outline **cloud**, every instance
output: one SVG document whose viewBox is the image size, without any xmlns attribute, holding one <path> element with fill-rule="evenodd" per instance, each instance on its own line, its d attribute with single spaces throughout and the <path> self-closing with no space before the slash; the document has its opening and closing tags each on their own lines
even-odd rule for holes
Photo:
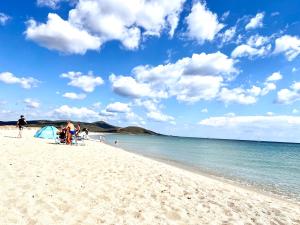
<svg viewBox="0 0 300 225">
<path fill-rule="evenodd" d="M 297 57 L 300 53 L 300 38 L 297 36 L 283 35 L 285 36 L 280 37 L 275 40 L 275 49 L 273 53 L 275 54 L 284 53 L 286 58 L 289 60 L 287 61 L 291 61 Z"/>
<path fill-rule="evenodd" d="M 299 112 L 299 110 L 295 109 L 293 109 L 292 112 L 294 114 L 298 114 Z"/>
<path fill-rule="evenodd" d="M 238 46 L 232 51 L 231 56 L 234 58 L 247 57 L 251 58 L 256 57 L 261 57 L 267 55 L 271 50 L 271 45 L 263 46 L 259 48 L 255 48 L 250 46 L 246 44 L 243 44 Z"/>
<path fill-rule="evenodd" d="M 185 102 L 193 103 L 198 101 L 201 100 L 209 100 L 214 99 L 217 95 L 221 86 L 223 79 L 222 77 L 216 76 L 184 76 L 182 77 L 181 77 L 176 86 L 170 87 L 171 96 L 172 95 L 176 96 L 177 100 Z"/>
<path fill-rule="evenodd" d="M 7 25 L 6 24 L 11 18 L 11 17 L 5 14 L 0 12 L 0 25 L 5 26 L 3 25 Z"/>
<path fill-rule="evenodd" d="M 204 43 L 206 41 L 212 41 L 217 33 L 224 27 L 224 24 L 218 22 L 217 14 L 216 14 L 210 11 L 209 10 L 204 3 L 196 2 L 193 6 L 191 10 L 191 12 L 186 18 L 188 29 L 187 35 L 192 39 L 193 39 L 197 40 L 200 44 Z"/>
<path fill-rule="evenodd" d="M 73 92 L 67 92 L 63 94 L 63 97 L 74 100 L 82 100 L 86 98 L 86 94 L 80 93 L 82 94 L 78 94 Z"/>
<path fill-rule="evenodd" d="M 204 108 L 200 111 L 203 113 L 208 113 L 208 109 L 206 108 Z"/>
<path fill-rule="evenodd" d="M 294 82 L 290 87 L 290 89 L 281 89 L 277 94 L 277 102 L 279 103 L 286 104 L 290 104 L 292 103 L 300 100 L 300 82 Z"/>
<path fill-rule="evenodd" d="M 237 103 L 239 104 L 248 105 L 256 103 L 259 96 L 264 96 L 266 95 L 277 88 L 275 82 L 281 79 L 282 75 L 278 72 L 274 72 L 271 76 L 267 77 L 266 81 L 264 82 L 262 87 L 260 87 L 253 85 L 251 88 L 245 89 L 241 87 L 233 88 L 234 89 L 229 89 L 225 87 L 222 88 L 218 95 L 218 99 L 223 102 L 227 104 L 232 103 Z"/>
<path fill-rule="evenodd" d="M 87 50 L 97 50 L 100 48 L 101 44 L 100 38 L 92 35 L 87 32 L 87 31 L 77 28 L 67 21 L 64 20 L 56 14 L 50 13 L 48 15 L 48 20 L 46 24 L 38 24 L 34 19 L 30 19 L 27 23 L 27 29 L 25 33 L 27 39 L 38 43 L 40 46 L 45 47 L 51 50 L 56 50 L 64 53 L 73 54 L 85 54 Z"/>
<path fill-rule="evenodd" d="M 151 101 L 150 99 L 146 100 L 136 99 L 134 102 L 135 105 L 144 107 L 148 112 L 153 111 L 157 111 L 159 110 L 158 101 L 154 101 L 153 98 Z"/>
<path fill-rule="evenodd" d="M 159 111 L 151 111 L 146 114 L 148 119 L 149 119 L 156 122 L 168 122 L 172 124 L 175 124 L 175 120 L 174 117 L 164 114 Z"/>
<path fill-rule="evenodd" d="M 210 130 L 214 135 L 214 137 L 228 138 L 237 139 L 260 140 L 277 141 L 298 142 L 298 135 L 300 131 L 299 127 L 300 123 L 300 116 L 278 115 L 274 115 L 270 116 L 266 115 L 256 115 L 254 116 L 236 116 L 228 117 L 224 116 L 218 117 L 211 117 L 200 121 L 199 124 L 201 127 L 205 127 L 206 132 Z"/>
<path fill-rule="evenodd" d="M 32 99 L 28 98 L 27 97 L 24 101 L 24 102 L 26 105 L 26 107 L 34 109 L 39 108 L 40 104 L 40 103 Z"/>
<path fill-rule="evenodd" d="M 148 36 L 160 36 L 163 31 L 168 31 L 170 37 L 173 36 L 179 20 L 179 15 L 182 10 L 183 4 L 185 0 L 176 0 L 172 1 L 164 0 L 127 0 L 129 1 L 117 0 L 113 1 L 109 0 L 79 0 L 75 7 L 69 11 L 69 15 L 67 20 L 62 20 L 58 14 L 48 14 L 48 21 L 44 24 L 39 24 L 33 19 L 29 21 L 26 33 L 27 38 L 32 40 L 44 47 L 66 53 L 83 54 L 88 50 L 98 50 L 103 43 L 114 40 L 120 41 L 126 49 L 134 50 L 138 48 L 143 37 Z M 44 0 L 43 2 L 52 7 L 56 7 L 59 0 Z"/>
<path fill-rule="evenodd" d="M 231 80 L 239 72 L 235 67 L 235 61 L 220 52 L 208 54 L 203 53 L 199 54 L 194 54 L 190 57 L 183 58 L 174 63 L 170 63 L 153 67 L 148 65 L 143 65 L 135 67 L 132 71 L 132 76 L 119 76 L 113 75 L 109 78 L 112 83 L 113 89 L 116 93 L 123 96 L 136 98 L 143 97 L 155 98 L 156 99 L 169 98 L 175 96 L 178 100 L 188 102 L 195 102 L 201 100 L 208 100 L 214 98 L 224 80 Z"/>
<path fill-rule="evenodd" d="M 63 105 L 58 108 L 55 109 L 50 113 L 52 117 L 62 119 L 83 119 L 87 121 L 91 121 L 100 118 L 99 113 L 96 112 L 88 108 L 84 107 L 72 107 L 67 105 Z"/>
<path fill-rule="evenodd" d="M 221 38 L 222 45 L 223 44 L 229 42 L 233 39 L 236 34 L 236 28 L 237 30 L 236 26 L 234 26 L 228 29 L 223 33 L 219 35 Z"/>
<path fill-rule="evenodd" d="M 280 13 L 278 12 L 275 12 L 271 13 L 271 15 L 272 17 L 280 15 Z"/>
<path fill-rule="evenodd" d="M 246 89 L 246 90 L 240 87 L 232 89 L 225 88 L 222 88 L 219 94 L 219 100 L 220 100 L 227 104 L 230 103 L 235 103 L 247 105 L 256 103 L 257 99 L 256 96 L 257 95 L 253 93 L 253 90 L 254 89 L 258 88 L 260 93 L 260 89 L 259 87 L 254 86 L 253 89 L 249 89 Z"/>
<path fill-rule="evenodd" d="M 224 15 L 222 15 L 220 20 L 223 21 L 227 19 L 230 14 L 230 11 L 227 11 L 222 14 Z"/>
<path fill-rule="evenodd" d="M 118 94 L 122 96 L 137 98 L 144 97 L 144 96 L 155 97 L 163 97 L 160 93 L 156 93 L 152 91 L 150 85 L 148 84 L 142 83 L 138 83 L 134 78 L 127 76 L 117 76 L 113 74 L 108 77 L 112 84 L 113 91 Z"/>
<path fill-rule="evenodd" d="M 131 111 L 126 113 L 125 112 L 123 119 L 124 121 L 134 125 L 141 126 L 146 124 L 146 123 L 143 118 L 138 115 L 135 113 Z"/>
<path fill-rule="evenodd" d="M 37 0 L 37 5 L 40 6 L 46 6 L 52 8 L 52 9 L 56 9 L 58 7 L 58 3 L 62 1 L 60 0 Z"/>
<path fill-rule="evenodd" d="M 7 84 L 19 84 L 22 88 L 29 89 L 33 87 L 37 87 L 37 85 L 40 81 L 37 80 L 37 79 L 30 77 L 18 77 L 13 74 L 9 72 L 2 72 L 4 73 L 0 73 L 0 81 L 1 81 Z"/>
<path fill-rule="evenodd" d="M 76 0 L 37 0 L 37 5 L 41 7 L 48 7 L 52 9 L 56 9 L 59 8 L 59 3 L 64 2 L 70 2 L 72 4 L 78 1 Z"/>
<path fill-rule="evenodd" d="M 130 112 L 131 110 L 128 104 L 119 102 L 115 102 L 110 104 L 106 107 L 106 112 L 115 113 L 123 113 Z"/>
<path fill-rule="evenodd" d="M 229 117 L 225 116 L 219 117 L 212 117 L 205 119 L 201 120 L 199 123 L 200 125 L 216 127 L 231 127 L 244 126 L 265 127 L 269 127 L 273 124 L 285 126 L 286 125 L 300 125 L 300 117 L 283 115 L 274 115 L 272 116 L 233 116 Z"/>
<path fill-rule="evenodd" d="M 269 76 L 266 80 L 268 82 L 273 81 L 277 81 L 282 79 L 283 77 L 281 73 L 279 72 L 274 72 L 273 74 Z"/>
<path fill-rule="evenodd" d="M 249 37 L 247 41 L 247 45 L 251 46 L 252 47 L 259 47 L 264 45 L 268 43 L 269 43 L 270 39 L 271 38 L 266 36 L 262 36 L 255 34 L 257 35 L 253 35 Z"/>
<path fill-rule="evenodd" d="M 62 79 L 63 78 L 67 78 L 71 80 L 68 84 L 68 85 L 80 88 L 86 92 L 92 92 L 94 91 L 96 87 L 101 85 L 104 83 L 103 79 L 99 76 L 94 76 L 91 71 L 88 75 L 85 75 L 80 72 L 75 72 L 71 71 L 71 72 L 61 74 Z"/>
<path fill-rule="evenodd" d="M 264 13 L 257 13 L 255 17 L 251 18 L 250 22 L 246 25 L 245 29 L 248 30 L 258 28 L 264 27 L 263 26 Z"/>
</svg>

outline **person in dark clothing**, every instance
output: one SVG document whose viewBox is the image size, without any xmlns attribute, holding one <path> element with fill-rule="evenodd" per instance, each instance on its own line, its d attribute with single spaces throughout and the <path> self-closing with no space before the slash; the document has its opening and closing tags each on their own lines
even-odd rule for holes
<svg viewBox="0 0 300 225">
<path fill-rule="evenodd" d="M 27 125 L 27 122 L 24 116 L 22 115 L 21 115 L 19 120 L 17 122 L 17 126 L 19 129 L 19 131 L 18 138 L 22 138 L 22 131 L 25 125 Z"/>
<path fill-rule="evenodd" d="M 88 139 L 88 135 L 89 131 L 88 128 L 84 128 L 83 127 L 82 132 L 84 132 L 83 138 L 86 139 Z"/>
</svg>

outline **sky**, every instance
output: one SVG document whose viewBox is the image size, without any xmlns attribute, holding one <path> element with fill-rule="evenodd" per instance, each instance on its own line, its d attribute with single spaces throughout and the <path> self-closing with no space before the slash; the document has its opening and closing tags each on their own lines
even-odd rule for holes
<svg viewBox="0 0 300 225">
<path fill-rule="evenodd" d="M 164 134 L 195 137 L 300 142 L 300 0 L 247 1 L 231 0 L 222 1 L 216 0 L 197 1 L 185 0 L 25 0 L 0 1 L 0 121 L 17 120 L 22 113 L 28 120 L 43 119 L 67 119 L 92 122 L 102 120 L 118 126 L 141 126 Z"/>
</svg>

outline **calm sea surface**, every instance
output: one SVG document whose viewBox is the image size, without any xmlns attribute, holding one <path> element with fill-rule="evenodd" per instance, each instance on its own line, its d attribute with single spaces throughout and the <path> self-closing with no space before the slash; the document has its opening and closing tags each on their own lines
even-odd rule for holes
<svg viewBox="0 0 300 225">
<path fill-rule="evenodd" d="M 221 140 L 179 137 L 157 136 L 110 134 L 105 136 L 105 141 L 110 144 L 114 144 L 114 140 L 118 140 L 118 146 L 126 150 L 147 156 L 166 160 L 170 160 L 203 172 L 206 172 L 241 183 L 251 185 L 269 191 L 300 201 L 300 144 L 265 142 L 237 141 L 238 140 Z"/>
</svg>

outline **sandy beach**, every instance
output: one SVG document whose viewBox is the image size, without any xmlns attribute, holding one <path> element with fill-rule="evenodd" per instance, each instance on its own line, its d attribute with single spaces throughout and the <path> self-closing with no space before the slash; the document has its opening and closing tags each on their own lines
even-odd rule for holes
<svg viewBox="0 0 300 225">
<path fill-rule="evenodd" d="M 14 128 L 7 129 L 1 128 L 0 133 L 0 177 L 1 181 L 0 190 L 0 225 L 7 225 L 26 224 L 30 225 L 39 224 L 43 225 L 60 224 L 64 225 L 99 224 L 179 224 L 183 225 L 208 224 L 300 224 L 300 204 L 282 200 L 198 174 L 194 173 L 150 159 L 95 141 L 86 141 L 84 146 L 77 146 L 55 145 L 54 141 L 33 138 L 34 129 L 25 129 L 23 139 L 15 138 L 18 131 Z"/>
</svg>

